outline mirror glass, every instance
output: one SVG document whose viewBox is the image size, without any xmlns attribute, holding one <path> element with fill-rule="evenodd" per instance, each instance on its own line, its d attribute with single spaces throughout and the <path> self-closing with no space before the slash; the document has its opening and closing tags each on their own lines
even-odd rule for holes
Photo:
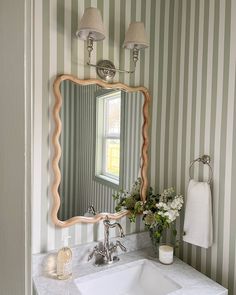
<svg viewBox="0 0 236 295">
<path fill-rule="evenodd" d="M 86 216 L 92 217 L 94 214 L 106 212 L 114 213 L 115 204 L 112 196 L 115 191 L 120 190 L 130 190 L 134 182 L 140 175 L 140 162 L 142 139 L 142 130 L 143 120 L 142 109 L 144 101 L 144 96 L 142 92 L 128 92 L 118 89 L 105 89 L 98 85 L 83 85 L 77 84 L 69 80 L 63 80 L 60 85 L 60 91 L 62 98 L 62 105 L 60 111 L 60 117 L 62 124 L 62 128 L 59 140 L 62 152 L 59 163 L 59 167 L 61 174 L 61 181 L 58 190 L 60 197 L 61 205 L 58 214 L 58 218 L 63 221 L 75 216 Z"/>
</svg>

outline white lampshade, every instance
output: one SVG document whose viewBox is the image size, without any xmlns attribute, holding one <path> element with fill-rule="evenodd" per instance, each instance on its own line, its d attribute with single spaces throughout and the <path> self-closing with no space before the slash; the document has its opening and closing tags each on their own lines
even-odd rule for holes
<svg viewBox="0 0 236 295">
<path fill-rule="evenodd" d="M 90 8 L 86 8 L 82 18 L 80 24 L 78 31 L 76 32 L 76 36 L 83 40 L 86 40 L 89 34 L 93 39 L 95 41 L 100 41 L 104 39 L 105 37 L 105 30 L 102 19 L 100 11 L 96 8 L 92 7 L 88 7 Z"/>
<path fill-rule="evenodd" d="M 146 32 L 144 26 L 145 25 L 141 22 L 132 22 L 129 26 L 128 31 L 126 32 L 124 44 L 123 46 L 128 49 L 133 49 L 135 45 L 138 49 L 145 48 L 149 47 L 149 42 L 148 44 Z"/>
</svg>

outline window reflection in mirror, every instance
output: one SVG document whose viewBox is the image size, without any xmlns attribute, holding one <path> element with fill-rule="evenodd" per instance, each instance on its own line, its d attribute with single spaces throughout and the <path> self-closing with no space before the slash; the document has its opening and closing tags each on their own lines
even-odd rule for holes
<svg viewBox="0 0 236 295">
<path fill-rule="evenodd" d="M 121 160 L 123 157 L 121 153 L 123 150 L 121 147 L 121 139 L 123 134 L 123 130 L 121 122 L 122 105 L 122 96 L 121 91 L 103 91 L 103 94 L 96 94 L 96 141 L 95 176 L 108 182 L 119 185 L 121 180 L 120 176 L 122 167 Z"/>
</svg>

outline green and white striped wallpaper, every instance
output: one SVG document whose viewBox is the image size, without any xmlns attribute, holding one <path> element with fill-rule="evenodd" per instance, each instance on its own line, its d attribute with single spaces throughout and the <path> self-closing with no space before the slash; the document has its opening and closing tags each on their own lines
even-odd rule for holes
<svg viewBox="0 0 236 295">
<path fill-rule="evenodd" d="M 34 4 L 34 96 L 35 100 L 34 111 L 34 156 L 33 229 L 33 253 L 41 252 L 57 248 L 61 245 L 62 230 L 56 229 L 50 220 L 51 197 L 50 186 L 52 181 L 51 158 L 53 151 L 50 141 L 53 130 L 53 123 L 50 117 L 54 100 L 52 90 L 52 83 L 58 73 L 71 73 L 82 78 L 96 77 L 95 71 L 84 66 L 86 55 L 85 43 L 73 37 L 85 7 L 92 6 L 97 7 L 101 10 L 107 33 L 107 38 L 96 45 L 92 61 L 109 58 L 122 68 L 130 68 L 130 53 L 122 48 L 125 32 L 131 20 L 143 20 L 149 36 L 150 48 L 141 53 L 136 72 L 133 76 L 118 74 L 115 79 L 130 85 L 142 85 L 149 88 L 152 96 L 152 107 L 150 178 L 152 186 L 158 191 L 168 186 L 175 186 L 178 192 L 185 193 L 188 180 L 189 162 L 204 153 L 211 154 L 214 174 L 213 195 L 214 230 L 214 246 L 207 250 L 184 243 L 177 253 L 180 258 L 230 289 L 230 295 L 236 294 L 236 158 L 236 92 L 236 0 L 83 0 L 37 0 Z M 72 237 L 71 244 L 87 242 L 102 236 L 102 225 L 83 225 L 79 224 L 63 231 L 68 231 Z M 140 221 L 134 227 L 124 218 L 121 222 L 127 233 L 142 230 Z M 207 177 L 207 171 L 195 168 L 195 177 L 202 173 Z M 178 230 L 183 226 L 183 214 L 177 224 Z"/>
</svg>

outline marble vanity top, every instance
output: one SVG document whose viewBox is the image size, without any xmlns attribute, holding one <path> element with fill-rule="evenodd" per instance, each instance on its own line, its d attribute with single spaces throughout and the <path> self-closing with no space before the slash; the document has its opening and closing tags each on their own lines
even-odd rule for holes
<svg viewBox="0 0 236 295">
<path fill-rule="evenodd" d="M 33 277 L 34 285 L 39 295 L 76 295 L 80 294 L 75 284 L 75 280 L 82 277 L 86 280 L 85 276 L 100 272 L 101 276 L 104 270 L 111 269 L 135 261 L 142 259 L 148 259 L 154 262 L 156 266 L 165 277 L 169 278 L 182 287 L 176 291 L 168 293 L 174 295 L 188 294 L 195 295 L 207 294 L 222 295 L 226 295 L 228 294 L 227 290 L 220 285 L 213 281 L 183 262 L 175 256 L 173 265 L 164 265 L 151 255 L 151 248 L 146 248 L 144 249 L 135 251 L 119 255 L 121 261 L 108 266 L 97 267 L 93 265 L 93 262 L 77 264 L 73 266 L 73 277 L 66 281 L 58 281 L 54 275 L 38 273 Z M 90 295 L 96 295 L 95 293 Z"/>
</svg>

